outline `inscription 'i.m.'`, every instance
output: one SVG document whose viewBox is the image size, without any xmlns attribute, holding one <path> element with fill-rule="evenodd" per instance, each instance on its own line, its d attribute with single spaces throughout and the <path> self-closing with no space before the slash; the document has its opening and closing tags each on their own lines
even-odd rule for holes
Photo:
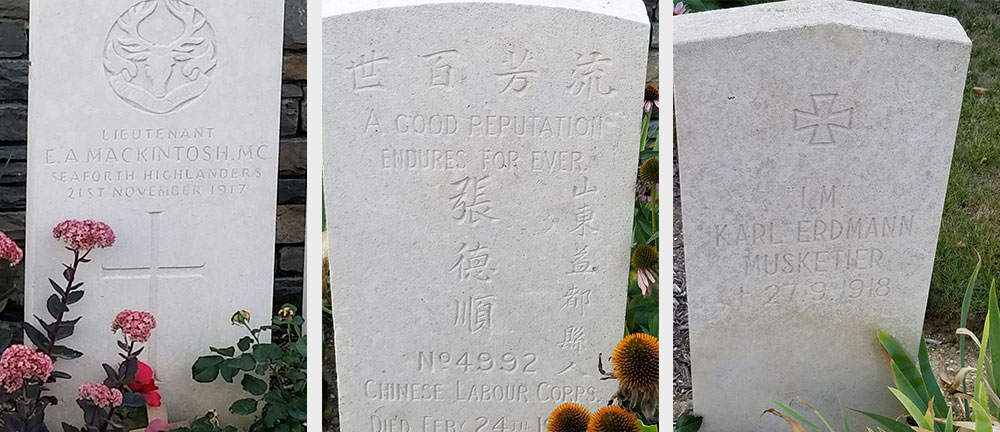
<svg viewBox="0 0 1000 432">
<path fill-rule="evenodd" d="M 102 265 L 105 280 L 148 280 L 149 309 L 155 316 L 159 312 L 159 279 L 203 279 L 202 275 L 192 271 L 205 268 L 205 263 L 195 264 L 181 264 L 163 265 L 161 258 L 161 225 L 160 218 L 164 211 L 149 211 L 150 221 L 150 235 L 149 264 L 137 266 L 123 266 L 117 267 Z M 147 342 L 148 358 L 151 366 L 155 370 L 157 357 L 155 339 Z"/>
</svg>

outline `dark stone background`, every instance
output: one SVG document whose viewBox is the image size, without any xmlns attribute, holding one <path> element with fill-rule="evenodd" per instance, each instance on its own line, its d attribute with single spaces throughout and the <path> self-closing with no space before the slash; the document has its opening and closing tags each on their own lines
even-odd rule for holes
<svg viewBox="0 0 1000 432">
<path fill-rule="evenodd" d="M 285 303 L 302 304 L 305 225 L 306 183 L 306 0 L 286 0 L 284 39 L 284 55 L 281 111 L 279 171 L 276 224 L 274 304 L 276 309 Z M 0 229 L 23 246 L 25 220 L 27 103 L 28 70 L 30 54 L 28 50 L 28 24 L 29 0 L 0 0 Z M 9 327 L 18 326 L 23 314 L 24 265 L 0 269 L 0 292 L 12 286 L 17 294 L 0 317 L 0 326 Z M 59 261 L 53 260 L 53 266 L 57 269 Z"/>
</svg>

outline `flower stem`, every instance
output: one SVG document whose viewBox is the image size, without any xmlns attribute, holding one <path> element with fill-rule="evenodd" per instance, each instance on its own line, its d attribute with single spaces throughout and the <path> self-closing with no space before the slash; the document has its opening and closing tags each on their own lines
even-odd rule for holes
<svg viewBox="0 0 1000 432">
<path fill-rule="evenodd" d="M 76 274 L 80 265 L 90 253 L 92 249 L 87 250 L 81 257 L 80 250 L 74 249 L 74 258 L 70 273 L 68 275 L 65 289 L 60 299 L 61 308 L 48 334 L 49 338 L 49 344 L 44 351 L 46 355 L 50 356 L 56 344 L 56 338 L 63 324 L 65 313 L 68 309 L 68 299 L 74 285 Z"/>
</svg>

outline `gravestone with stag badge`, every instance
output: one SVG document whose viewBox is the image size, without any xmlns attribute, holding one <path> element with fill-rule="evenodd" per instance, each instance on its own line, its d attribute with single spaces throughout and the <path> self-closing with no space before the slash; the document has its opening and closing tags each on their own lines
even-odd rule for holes
<svg viewBox="0 0 1000 432">
<path fill-rule="evenodd" d="M 53 292 L 47 278 L 60 278 L 61 264 L 72 257 L 52 236 L 52 228 L 63 219 L 95 219 L 107 222 L 118 235 L 114 247 L 94 251 L 76 279 L 84 281 L 85 297 L 71 308 L 70 316 L 83 316 L 66 345 L 85 353 L 80 359 L 57 361 L 56 368 L 74 376 L 53 386 L 61 404 L 49 410 L 48 421 L 79 423 L 81 412 L 75 403 L 76 389 L 82 382 L 103 380 L 102 362 L 117 364 L 116 337 L 109 332 L 112 319 L 121 309 L 148 310 L 155 315 L 158 324 L 140 359 L 152 365 L 171 419 L 191 419 L 213 408 L 227 416 L 229 403 L 243 396 L 237 385 L 195 383 L 191 377 L 191 364 L 211 346 L 231 346 L 241 332 L 229 322 L 234 311 L 244 308 L 252 313 L 255 324 L 264 324 L 270 315 L 273 288 L 274 242 L 283 12 L 283 2 L 271 0 L 40 0 L 32 3 L 31 24 L 32 57 L 29 123 L 29 179 L 27 221 L 26 316 L 46 316 L 46 299 Z"/>
<path fill-rule="evenodd" d="M 645 71 L 650 28 L 641 0 L 455 1 L 381 0 L 361 3 L 330 0 L 324 4 L 324 162 L 341 426 L 346 431 L 545 431 L 548 414 L 563 402 L 577 402 L 596 410 L 614 395 L 616 382 L 599 380 L 598 357 L 609 355 L 622 336 Z"/>
<path fill-rule="evenodd" d="M 878 329 L 892 334 L 915 356 L 922 327 L 970 52 L 970 42 L 957 19 L 840 0 L 796 0 L 674 17 L 675 105 L 689 307 L 694 411 L 704 416 L 703 431 L 788 430 L 783 420 L 769 415 L 756 420 L 775 400 L 791 405 L 799 399 L 817 408 L 826 419 L 839 419 L 845 410 L 854 431 L 875 424 L 849 409 L 856 408 L 894 417 L 903 409 L 887 389 L 892 383 L 876 337 Z"/>
</svg>

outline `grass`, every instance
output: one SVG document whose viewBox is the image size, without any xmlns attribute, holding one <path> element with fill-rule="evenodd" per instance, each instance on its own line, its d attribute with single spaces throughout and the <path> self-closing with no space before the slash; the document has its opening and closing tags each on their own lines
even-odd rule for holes
<svg viewBox="0 0 1000 432">
<path fill-rule="evenodd" d="M 990 0 L 868 0 L 869 3 L 953 16 L 961 22 L 973 43 L 972 53 L 943 215 L 933 272 L 927 311 L 928 323 L 940 323 L 951 329 L 957 323 L 966 286 L 977 261 L 977 253 L 982 256 L 983 263 L 978 285 L 974 295 L 970 316 L 975 323 L 985 317 L 989 281 L 1000 276 L 1000 1 Z M 971 90 L 973 86 L 987 88 L 991 92 L 981 96 Z"/>
<path fill-rule="evenodd" d="M 973 43 L 964 99 L 935 259 L 927 311 L 927 322 L 931 327 L 942 326 L 951 330 L 957 325 L 966 285 L 977 262 L 977 253 L 983 257 L 982 269 L 971 306 L 970 325 L 977 327 L 985 316 L 989 282 L 1000 277 L 1000 0 L 859 0 L 868 3 L 951 16 L 960 21 Z M 771 2 L 775 0 L 688 0 L 693 5 L 703 2 L 725 7 Z M 973 86 L 990 89 L 987 95 L 979 95 L 972 91 Z"/>
</svg>

